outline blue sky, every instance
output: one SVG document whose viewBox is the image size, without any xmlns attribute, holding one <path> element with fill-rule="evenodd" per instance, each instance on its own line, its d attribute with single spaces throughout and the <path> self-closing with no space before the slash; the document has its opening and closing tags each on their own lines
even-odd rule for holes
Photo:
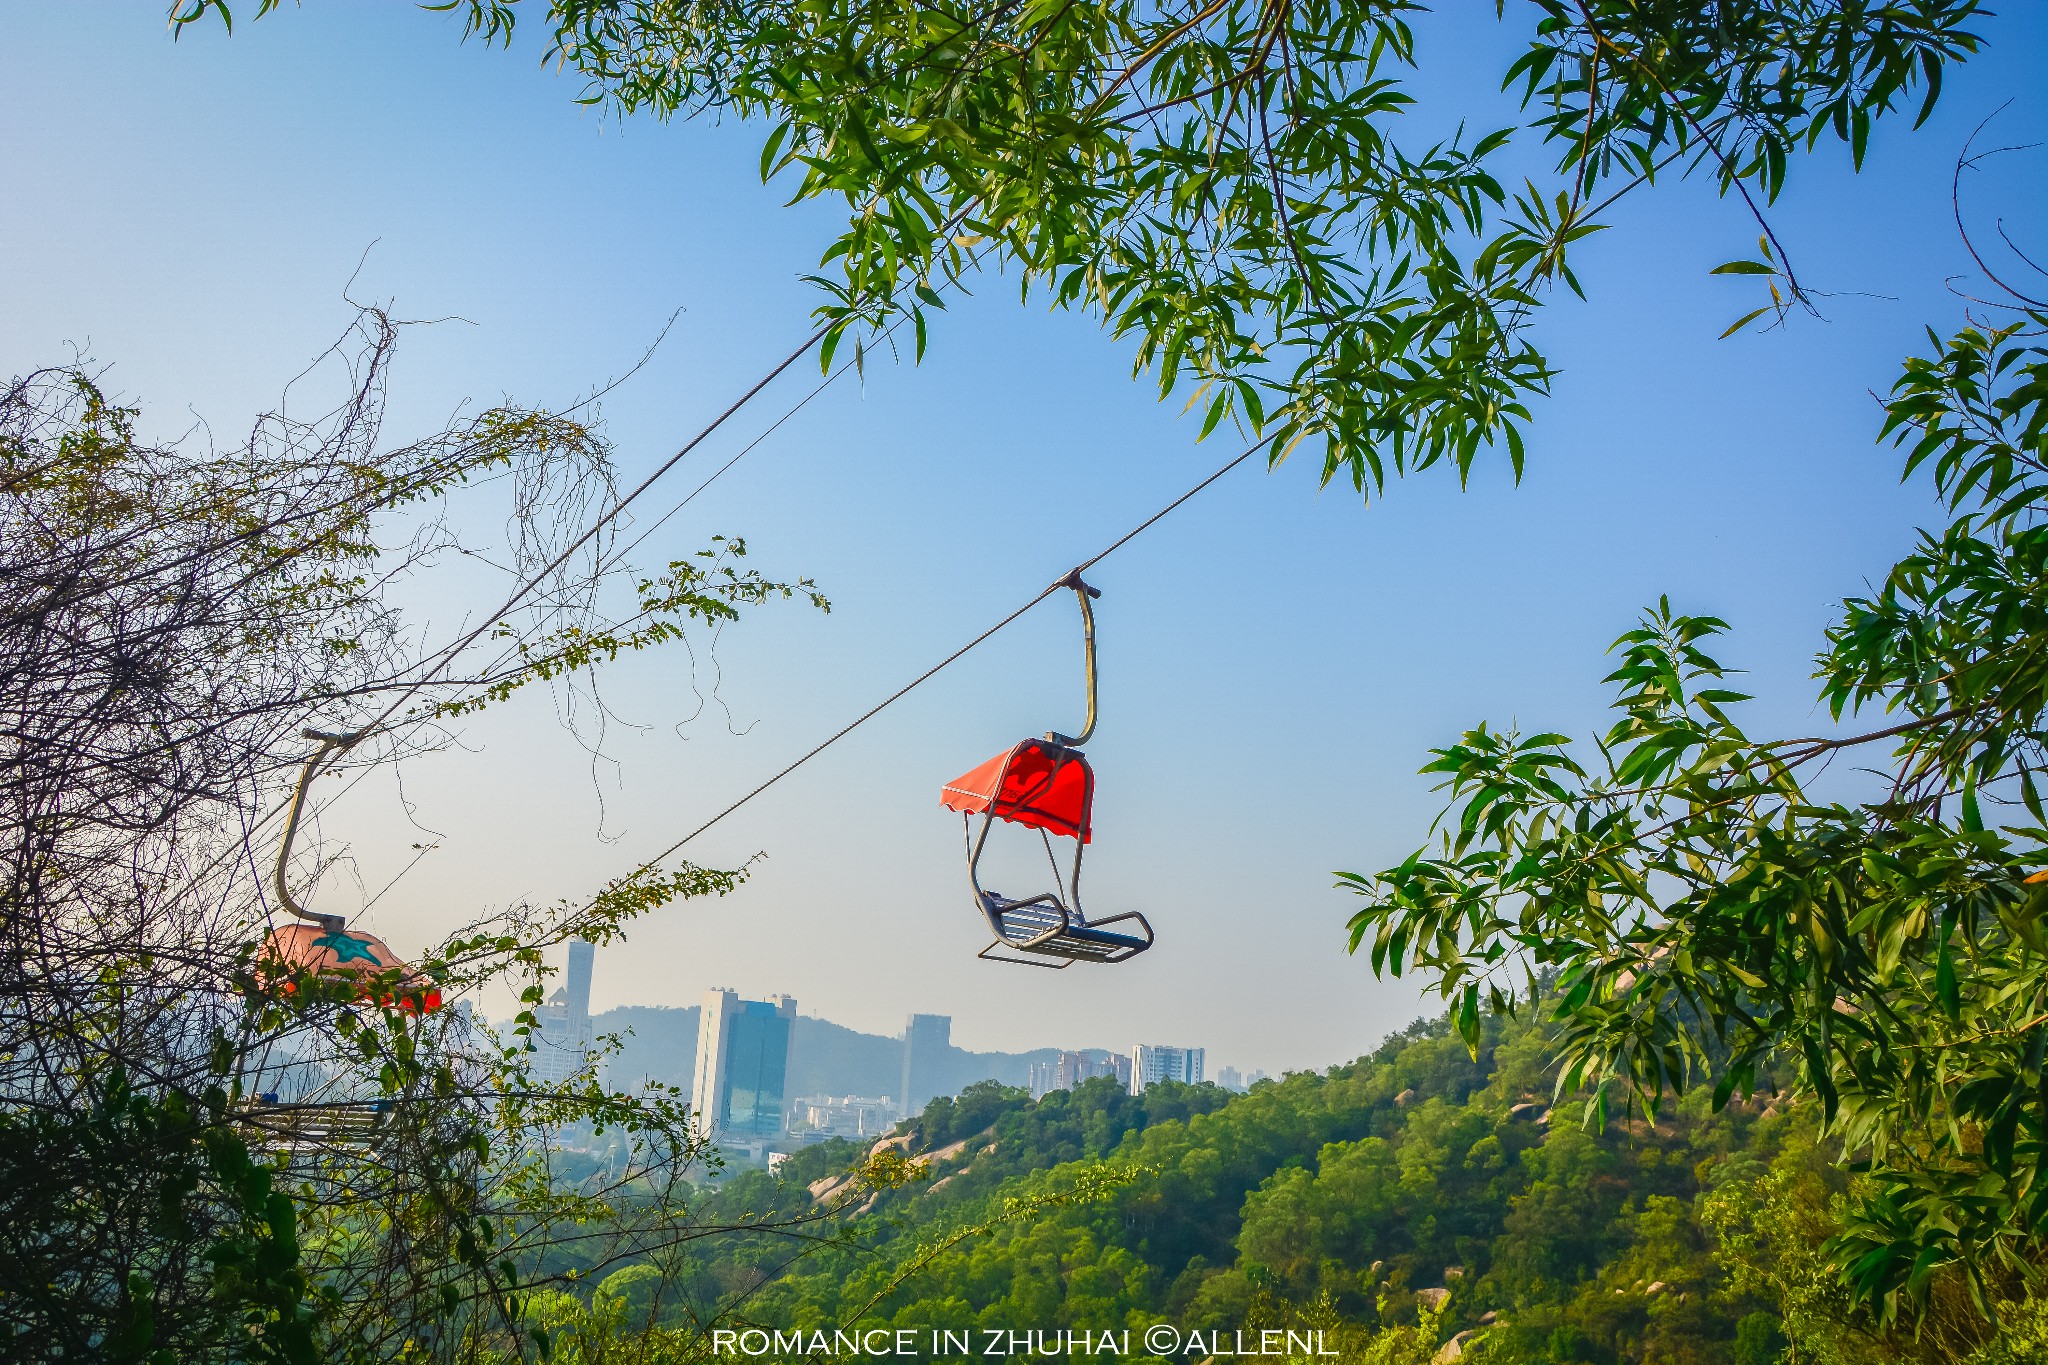
<svg viewBox="0 0 2048 1365">
<path fill-rule="evenodd" d="M 1801 164 L 1772 218 L 1805 277 L 1833 293 L 1823 319 L 1716 342 L 1755 286 L 1705 272 L 1753 249 L 1754 225 L 1702 185 L 1674 185 L 1630 202 L 1579 259 L 1589 298 L 1548 308 L 1539 335 L 1565 373 L 1538 412 L 1521 486 L 1487 460 L 1464 490 L 1443 470 L 1396 485 L 1370 507 L 1305 464 L 1241 469 L 1100 567 L 1103 701 L 1091 910 L 1144 909 L 1162 942 L 1129 968 L 1045 973 L 986 966 L 939 785 L 1023 735 L 1078 723 L 1077 630 L 1070 604 L 1053 601 L 700 841 L 693 856 L 723 866 L 766 851 L 742 893 L 664 912 L 597 957 L 596 1003 L 691 1003 L 709 985 L 795 993 L 805 1012 L 888 1033 L 911 1011 L 950 1013 L 967 1047 L 1207 1045 L 1211 1063 L 1280 1070 L 1347 1060 L 1419 1012 L 1412 985 L 1380 982 L 1341 949 L 1350 898 L 1330 888 L 1332 869 L 1383 867 L 1422 841 L 1438 803 L 1416 771 L 1430 748 L 1480 720 L 1585 733 L 1601 722 L 1603 649 L 1657 595 L 1734 623 L 1722 657 L 1747 669 L 1756 733 L 1817 726 L 1807 665 L 1836 601 L 1882 571 L 1937 512 L 1877 447 L 1874 399 L 1924 331 L 1962 320 L 1944 280 L 1970 268 L 1950 218 L 1949 176 L 1969 130 L 2001 106 L 1999 142 L 2048 138 L 2048 17 L 2016 4 L 1924 129 L 1884 128 L 1860 177 L 1831 144 Z M 408 331 L 392 384 L 391 438 L 431 431 L 467 402 L 564 403 L 629 366 L 679 308 L 665 344 L 603 407 L 626 476 L 649 470 L 807 331 L 811 270 L 836 218 L 757 182 L 758 127 L 608 119 L 572 103 L 577 84 L 516 53 L 459 44 L 456 22 L 403 5 L 314 2 L 259 22 L 168 39 L 159 6 L 7 4 L 0 64 L 0 365 L 15 373 L 86 349 L 161 434 L 204 420 L 228 440 L 348 324 L 344 287 L 414 318 L 461 318 Z M 876 363 L 811 404 L 646 544 L 655 561 L 740 533 L 764 572 L 815 576 L 835 602 L 831 616 L 778 606 L 718 642 L 720 711 L 698 709 L 686 659 L 634 657 L 611 677 L 613 766 L 594 767 L 538 695 L 470 727 L 461 747 L 412 763 L 399 790 L 366 781 L 322 821 L 374 894 L 429 840 L 440 844 L 363 921 L 406 951 L 494 904 L 577 895 L 657 850 L 1177 494 L 1232 451 L 1129 377 L 1129 354 L 1083 317 L 1048 314 L 993 277 L 936 323 L 924 365 Z M 1504 118 L 1494 81 L 1512 55 L 1487 6 L 1468 0 L 1422 21 L 1421 129 Z M 2042 152 L 1966 181 L 1973 217 L 2041 243 Z M 671 500 L 802 396 L 816 370 L 797 370 L 675 474 Z M 497 585 L 460 574 L 420 588 L 408 607 L 444 632 Z M 366 896 L 343 868 L 321 888 L 321 904 L 348 912 Z"/>
</svg>

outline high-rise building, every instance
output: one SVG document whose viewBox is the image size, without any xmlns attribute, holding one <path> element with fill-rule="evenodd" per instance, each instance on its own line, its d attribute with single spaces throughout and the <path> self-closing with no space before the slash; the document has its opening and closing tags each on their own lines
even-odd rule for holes
<svg viewBox="0 0 2048 1365">
<path fill-rule="evenodd" d="M 1118 1077 L 1127 1087 L 1130 1073 L 1130 1059 L 1120 1054 L 1106 1053 L 1099 1056 L 1083 1053 L 1062 1053 L 1059 1065 L 1059 1083 L 1062 1088 L 1071 1088 L 1087 1080 L 1105 1076 Z"/>
<path fill-rule="evenodd" d="M 1224 1066 L 1219 1071 L 1217 1081 L 1222 1088 L 1235 1092 L 1243 1092 L 1247 1087 L 1238 1067 Z"/>
<path fill-rule="evenodd" d="M 1114 1077 L 1122 1087 L 1129 1088 L 1132 1072 L 1132 1059 L 1124 1054 L 1062 1051 L 1055 1059 L 1031 1064 L 1029 1074 L 1031 1094 L 1037 1099 L 1054 1090 L 1072 1090 L 1085 1081 L 1099 1077 Z"/>
<path fill-rule="evenodd" d="M 594 944 L 580 940 L 570 941 L 565 980 L 535 1012 L 538 1029 L 532 1040 L 535 1050 L 529 1059 L 529 1068 L 536 1080 L 557 1083 L 574 1078 L 589 1065 L 588 1053 L 593 1041 L 589 1010 Z"/>
<path fill-rule="evenodd" d="M 1162 1081 L 1175 1081 L 1190 1084 L 1203 1082 L 1205 1053 L 1203 1048 L 1186 1048 L 1156 1044 L 1141 1044 L 1135 1048 L 1129 1087 L 1131 1093 L 1139 1093 L 1149 1086 Z"/>
<path fill-rule="evenodd" d="M 714 988 L 706 993 L 700 1014 L 692 1109 L 698 1131 L 717 1140 L 757 1141 L 781 1135 L 785 1130 L 785 1100 L 796 1013 L 795 998 L 784 994 L 765 1001 L 745 1001 L 730 989 Z"/>
<path fill-rule="evenodd" d="M 594 944 L 581 940 L 572 940 L 568 945 L 564 990 L 571 1017 L 587 1023 L 589 1016 L 590 993 L 594 956 Z"/>
<path fill-rule="evenodd" d="M 941 1068 L 946 1055 L 950 1050 L 950 1016 L 911 1014 L 908 1019 L 903 1039 L 901 1096 L 903 1116 L 910 1117 L 920 1114 L 928 1102 L 946 1089 L 941 1078 Z"/>
</svg>

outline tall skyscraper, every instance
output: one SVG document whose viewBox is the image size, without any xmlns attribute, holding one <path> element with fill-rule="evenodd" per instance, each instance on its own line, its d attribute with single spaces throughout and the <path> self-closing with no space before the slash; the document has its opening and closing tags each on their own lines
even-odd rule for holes
<svg viewBox="0 0 2048 1365">
<path fill-rule="evenodd" d="M 700 1015 L 692 1107 L 697 1130 L 716 1139 L 757 1140 L 779 1136 L 786 1130 L 785 1100 L 796 1013 L 795 998 L 784 994 L 765 1001 L 743 1001 L 731 989 L 715 988 L 706 993 Z"/>
<path fill-rule="evenodd" d="M 903 1114 L 907 1117 L 918 1115 L 931 1099 L 945 1089 L 939 1073 L 945 1056 L 950 1049 L 950 1016 L 911 1014 L 903 1038 L 903 1058 L 900 1102 Z"/>
<path fill-rule="evenodd" d="M 570 1019 L 587 1024 L 589 1016 L 590 991 L 594 958 L 594 944 L 581 940 L 572 940 L 569 944 L 564 990 Z"/>
<path fill-rule="evenodd" d="M 564 982 L 535 1013 L 539 1028 L 529 1066 L 536 1080 L 559 1083 L 575 1077 L 588 1063 L 588 1053 L 593 1040 L 589 1010 L 594 944 L 574 939 L 568 946 L 568 959 Z"/>
<path fill-rule="evenodd" d="M 1189 1084 L 1201 1083 L 1204 1078 L 1205 1049 L 1199 1048 L 1186 1048 L 1155 1044 L 1142 1044 L 1135 1047 L 1130 1084 L 1131 1094 L 1139 1093 L 1152 1084 L 1162 1081 L 1176 1081 Z"/>
</svg>

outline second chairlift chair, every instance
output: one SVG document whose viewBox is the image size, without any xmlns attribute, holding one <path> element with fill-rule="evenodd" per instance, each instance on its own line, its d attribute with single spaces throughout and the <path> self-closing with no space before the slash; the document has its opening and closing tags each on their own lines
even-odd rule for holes
<svg viewBox="0 0 2048 1365">
<path fill-rule="evenodd" d="M 287 876 L 293 844 L 311 783 L 329 756 L 345 752 L 362 738 L 362 733 L 336 734 L 307 729 L 303 734 L 320 745 L 304 763 L 290 806 L 273 873 L 273 885 L 279 905 L 299 920 L 270 930 L 257 959 L 258 976 L 281 995 L 294 992 L 296 975 L 360 982 L 359 1000 L 416 1014 L 441 1008 L 442 993 L 432 982 L 414 974 L 380 938 L 361 930 L 349 930 L 343 917 L 306 910 L 292 895 Z M 398 987 L 396 995 L 384 988 L 392 983 Z"/>
<path fill-rule="evenodd" d="M 1070 737 L 1056 732 L 1025 740 L 944 786 L 941 804 L 962 814 L 971 887 L 977 908 L 986 919 L 995 939 L 978 955 L 987 960 L 1062 969 L 1077 961 L 1119 964 L 1153 946 L 1153 931 L 1141 912 L 1132 911 L 1091 922 L 1082 911 L 1079 887 L 1083 849 L 1090 840 L 1094 775 L 1081 749 L 1095 728 L 1097 681 L 1095 633 L 1091 599 L 1100 593 L 1082 581 L 1078 569 L 1055 586 L 1073 589 L 1083 616 L 1088 715 L 1080 735 Z M 1038 829 L 1053 867 L 1053 890 L 1014 900 L 981 885 L 980 864 L 995 818 Z M 1053 834 L 1075 840 L 1070 872 L 1063 875 L 1051 842 Z M 1135 932 L 1111 929 L 1110 925 L 1129 925 Z M 973 816 L 981 816 L 977 832 Z"/>
<path fill-rule="evenodd" d="M 300 984 L 324 981 L 340 988 L 336 996 L 410 1014 L 422 1014 L 442 1007 L 442 991 L 430 980 L 415 973 L 377 936 L 347 927 L 344 917 L 307 910 L 292 894 L 288 876 L 292 849 L 312 781 L 329 758 L 354 746 L 363 736 L 306 730 L 304 736 L 320 743 L 302 766 L 273 869 L 273 884 L 279 907 L 297 919 L 270 930 L 256 957 L 255 978 L 262 991 L 276 1000 L 296 996 Z M 266 1047 L 243 1077 L 254 1089 L 249 1098 L 235 1107 L 239 1123 L 254 1147 L 294 1164 L 341 1151 L 361 1151 L 381 1141 L 399 1099 L 331 1098 L 329 1080 L 281 1099 L 282 1081 L 301 1065 L 289 1056 L 279 1062 Z"/>
</svg>

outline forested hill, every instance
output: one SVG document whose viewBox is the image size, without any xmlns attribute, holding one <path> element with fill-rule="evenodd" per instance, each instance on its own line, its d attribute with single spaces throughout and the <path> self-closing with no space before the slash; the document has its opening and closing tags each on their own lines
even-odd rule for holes
<svg viewBox="0 0 2048 1365">
<path fill-rule="evenodd" d="M 898 1188 L 826 1183 L 869 1155 L 845 1141 L 802 1150 L 778 1174 L 740 1173 L 697 1210 L 710 1221 L 789 1218 L 834 1205 L 841 1237 L 793 1260 L 789 1239 L 749 1233 L 703 1240 L 687 1303 L 671 1299 L 660 1314 L 680 1328 L 689 1317 L 803 1330 L 853 1323 L 894 1328 L 1140 1329 L 1159 1321 L 1190 1329 L 1322 1326 L 1346 1358 L 1383 1362 L 1665 1362 L 1704 1365 L 1957 1359 L 1928 1341 L 1882 1340 L 1860 1328 L 1818 1254 L 1848 1180 L 1814 1144 L 1810 1115 L 1761 1094 L 1713 1115 L 1703 1093 L 1648 1124 L 1637 1115 L 1588 1132 L 1576 1107 L 1549 1109 L 1553 1072 L 1539 1031 L 1493 1021 L 1476 1060 L 1442 1024 L 1418 1024 L 1352 1065 L 1262 1083 L 1239 1097 L 1212 1087 L 1157 1086 L 1135 1097 L 1100 1079 L 1038 1100 L 992 1083 L 936 1103 L 903 1135 L 927 1167 Z M 2009 1353 L 1971 1356 L 1977 1362 L 2043 1359 L 2032 1337 Z M 2044 1324 L 2013 1324 L 2015 1342 Z"/>
<path fill-rule="evenodd" d="M 901 1097 L 902 1040 L 863 1033 L 817 1017 L 799 1015 L 794 1032 L 788 1091 L 792 1096 L 826 1094 Z M 692 1079 L 700 1008 L 626 1006 L 592 1016 L 598 1034 L 621 1034 L 621 1049 L 609 1063 L 607 1075 L 611 1084 L 630 1089 L 646 1078 L 688 1089 Z M 1057 1057 L 1058 1049 L 1049 1048 L 1020 1053 L 970 1051 L 950 1046 L 935 1065 L 935 1080 L 942 1091 L 955 1093 L 978 1081 L 991 1080 L 1018 1087 L 1028 1084 L 1030 1065 Z"/>
<path fill-rule="evenodd" d="M 1410 1324 L 1448 1288 L 1442 1337 L 1489 1326 L 1502 1360 L 1734 1360 L 1739 1326 L 1756 1312 L 1749 1334 L 1770 1341 L 1781 1309 L 1733 1289 L 1710 1255 L 1714 1192 L 1765 1176 L 1799 1125 L 1753 1104 L 1714 1118 L 1693 1110 L 1654 1127 L 1637 1122 L 1594 1136 L 1544 1103 L 1552 1087 L 1542 1038 L 1528 1031 L 1491 1039 L 1476 1060 L 1441 1027 L 1416 1027 L 1352 1066 L 1265 1083 L 1239 1098 L 1208 1088 L 1160 1087 L 1136 1098 L 1097 1083 L 1035 1103 L 982 1090 L 926 1115 L 915 1146 L 934 1151 L 968 1139 L 959 1155 L 937 1164 L 932 1185 L 885 1195 L 869 1216 L 901 1223 L 878 1237 L 892 1251 L 880 1266 L 856 1252 L 819 1255 L 762 1298 L 761 1315 L 793 1324 L 838 1318 L 875 1295 L 909 1250 L 942 1229 L 999 1218 L 1002 1196 L 1067 1188 L 1104 1168 L 1130 1177 L 1106 1194 L 997 1223 L 887 1297 L 876 1312 L 889 1326 L 1034 1325 L 1104 1328 L 1166 1320 L 1188 1327 L 1278 1326 L 1322 1317 L 1363 1327 Z M 1802 1179 L 1826 1183 L 1794 1157 Z"/>
</svg>

